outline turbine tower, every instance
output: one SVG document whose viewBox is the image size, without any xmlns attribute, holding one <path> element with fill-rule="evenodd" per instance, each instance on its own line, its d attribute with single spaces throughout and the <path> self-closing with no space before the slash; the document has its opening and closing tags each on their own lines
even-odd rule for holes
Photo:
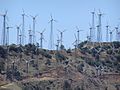
<svg viewBox="0 0 120 90">
<path fill-rule="evenodd" d="M 42 50 L 43 46 L 43 40 L 45 40 L 43 34 L 45 32 L 45 28 L 42 32 L 38 32 L 40 35 L 40 47 Z"/>
<path fill-rule="evenodd" d="M 109 25 L 107 25 L 106 28 L 106 42 L 108 42 L 109 34 L 108 33 L 109 29 Z"/>
<path fill-rule="evenodd" d="M 51 20 L 49 22 L 51 26 L 50 37 L 50 47 L 49 47 L 52 51 L 54 48 L 54 39 L 53 28 L 54 30 L 53 26 L 53 22 L 55 22 L 57 21 L 53 19 L 52 14 L 51 16 Z"/>
<path fill-rule="evenodd" d="M 7 12 L 6 10 L 5 14 L 1 14 L 2 17 L 3 15 L 3 25 L 2 38 L 2 45 L 5 46 L 6 42 L 6 18 Z"/>
<path fill-rule="evenodd" d="M 59 31 L 61 30 L 57 30 L 60 32 L 60 48 L 63 44 L 63 33 L 67 30 Z"/>
<path fill-rule="evenodd" d="M 59 45 L 60 41 L 59 36 L 58 36 L 56 48 L 56 49 L 58 53 L 59 47 Z"/>
<path fill-rule="evenodd" d="M 80 42 L 80 39 L 79 34 L 80 36 L 80 31 L 84 31 L 82 30 L 80 30 L 76 25 L 77 33 L 77 47 Z"/>
<path fill-rule="evenodd" d="M 75 61 L 77 56 L 77 54 L 76 56 L 77 52 L 77 46 L 78 42 L 77 44 L 78 41 L 76 35 L 74 33 L 75 39 L 75 41 L 71 44 L 74 45 L 75 49 Z"/>
<path fill-rule="evenodd" d="M 33 44 L 36 44 L 36 38 L 35 34 L 36 30 L 35 31 L 36 27 L 36 18 L 38 15 L 33 16 L 29 15 L 32 17 L 33 21 L 33 32 L 32 30 L 33 34 L 33 42 L 32 40 Z"/>
<path fill-rule="evenodd" d="M 25 43 L 25 16 L 29 17 L 24 13 L 24 9 L 23 11 L 22 18 L 22 27 L 21 38 L 22 38 L 21 43 L 23 46 Z"/>
<path fill-rule="evenodd" d="M 10 26 L 6 27 L 7 31 L 6 36 L 6 46 L 9 45 L 9 29 L 14 27 L 8 27 Z"/>
<path fill-rule="evenodd" d="M 97 42 L 100 42 L 100 34 L 99 25 L 97 25 Z"/>
<path fill-rule="evenodd" d="M 102 41 L 102 29 L 101 18 L 103 14 L 99 11 L 101 10 L 99 10 L 98 19 L 98 23 L 99 27 L 98 28 L 99 34 L 98 32 L 99 36 L 98 34 L 99 38 L 98 36 L 99 40 L 98 42 L 100 42 Z"/>
<path fill-rule="evenodd" d="M 115 27 L 116 33 L 116 41 L 119 41 L 118 29 L 118 27 Z"/>
<path fill-rule="evenodd" d="M 32 44 L 32 32 L 31 28 L 28 30 L 29 34 L 29 44 Z"/>
<path fill-rule="evenodd" d="M 90 29 L 90 33 L 89 40 L 91 42 L 93 41 L 92 37 L 93 38 L 92 34 L 93 36 L 92 31 L 93 30 L 92 27 L 88 28 Z"/>
<path fill-rule="evenodd" d="M 95 15 L 95 11 L 93 11 L 92 13 L 91 11 L 92 17 L 92 25 L 91 29 L 92 27 L 91 32 L 91 37 L 92 35 L 91 40 L 93 43 L 95 40 L 95 17 L 94 19 Z"/>
<path fill-rule="evenodd" d="M 110 42 L 112 42 L 113 36 L 113 30 L 111 31 L 110 29 Z"/>
<path fill-rule="evenodd" d="M 16 24 L 17 32 L 17 45 L 18 45 L 20 41 L 19 40 L 20 28 L 21 24 L 17 26 Z"/>
<path fill-rule="evenodd" d="M 22 38 L 21 29 L 19 32 L 19 45 L 22 45 Z"/>
</svg>

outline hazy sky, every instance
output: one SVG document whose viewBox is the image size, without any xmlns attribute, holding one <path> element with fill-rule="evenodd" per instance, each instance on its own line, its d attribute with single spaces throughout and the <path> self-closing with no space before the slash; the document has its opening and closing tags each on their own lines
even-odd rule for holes
<svg viewBox="0 0 120 90">
<path fill-rule="evenodd" d="M 57 35 L 59 35 L 59 31 L 58 33 L 57 29 L 63 30 L 65 29 L 67 30 L 64 34 L 64 44 L 66 48 L 73 47 L 71 42 L 74 42 L 75 38 L 74 39 L 74 34 L 77 31 L 75 27 L 78 26 L 81 30 L 85 30 L 80 33 L 80 40 L 84 41 L 86 38 L 87 34 L 89 34 L 89 23 L 91 23 L 91 13 L 94 9 L 95 7 L 96 15 L 95 20 L 96 26 L 98 22 L 98 18 L 97 16 L 99 8 L 104 14 L 104 15 L 102 18 L 102 22 L 103 40 L 105 40 L 105 27 L 107 23 L 107 21 L 113 30 L 116 25 L 120 24 L 120 19 L 119 21 L 120 15 L 120 0 L 0 0 L 0 13 L 4 13 L 5 10 L 8 10 L 8 14 L 7 15 L 9 19 L 8 19 L 7 23 L 11 26 L 13 27 L 10 32 L 10 42 L 12 43 L 16 43 L 16 29 L 15 25 L 22 24 L 22 18 L 21 13 L 22 15 L 22 8 L 28 16 L 30 15 L 34 15 L 38 14 L 39 15 L 36 20 L 36 31 L 42 31 L 45 27 L 46 29 L 46 30 L 44 34 L 46 41 L 45 43 L 44 41 L 44 47 L 47 48 L 48 48 L 50 33 L 50 24 L 48 23 L 50 19 L 50 14 L 52 13 L 54 19 L 57 20 L 57 23 L 54 23 L 54 43 L 56 43 Z M 32 25 L 32 18 L 30 17 L 25 17 L 25 26 L 26 42 L 28 42 L 28 34 L 29 26 Z M 3 21 L 3 17 L 0 17 L 0 35 L 1 37 L 1 32 L 3 27 L 2 23 Z M 39 43 L 39 35 L 40 34 L 36 33 L 36 39 Z"/>
</svg>

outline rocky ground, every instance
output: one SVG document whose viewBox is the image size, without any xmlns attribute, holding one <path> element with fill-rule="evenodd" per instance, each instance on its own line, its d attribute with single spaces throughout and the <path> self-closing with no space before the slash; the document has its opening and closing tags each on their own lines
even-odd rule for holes
<svg viewBox="0 0 120 90">
<path fill-rule="evenodd" d="M 65 49 L 57 51 L 52 51 L 40 49 L 33 45 L 20 46 L 12 45 L 7 48 L 1 46 L 0 49 L 0 57 L 1 55 L 0 62 L 0 90 L 120 90 L 120 44 L 119 42 L 109 43 L 100 43 L 102 44 L 95 43 L 93 44 L 88 42 L 84 42 L 80 44 L 79 44 L 78 48 L 65 50 Z"/>
</svg>

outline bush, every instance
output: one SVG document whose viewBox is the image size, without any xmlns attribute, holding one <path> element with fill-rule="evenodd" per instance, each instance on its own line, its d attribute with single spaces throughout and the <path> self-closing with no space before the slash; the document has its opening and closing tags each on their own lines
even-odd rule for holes
<svg viewBox="0 0 120 90">
<path fill-rule="evenodd" d="M 79 64 L 77 67 L 77 69 L 81 74 L 83 71 L 84 64 Z"/>
<path fill-rule="evenodd" d="M 47 58 L 51 59 L 53 57 L 46 51 L 42 50 L 41 49 L 39 53 L 41 54 L 41 55 L 46 57 Z"/>
<path fill-rule="evenodd" d="M 67 51 L 67 53 L 71 53 L 71 50 L 70 47 Z"/>
<path fill-rule="evenodd" d="M 114 56 L 116 57 L 116 58 L 119 63 L 120 61 L 120 55 L 119 54 Z"/>
<path fill-rule="evenodd" d="M 61 63 L 62 60 L 64 60 L 67 58 L 62 54 L 58 53 L 57 52 L 55 56 L 58 61 L 59 59 Z"/>
<path fill-rule="evenodd" d="M 72 90 L 70 83 L 66 80 L 64 81 L 63 90 Z"/>
<path fill-rule="evenodd" d="M 51 62 L 48 58 L 45 64 L 46 65 L 51 65 Z"/>
<path fill-rule="evenodd" d="M 7 50 L 0 46 L 0 57 L 2 58 L 6 58 L 7 52 Z"/>
<path fill-rule="evenodd" d="M 0 62 L 0 74 L 2 70 L 3 72 L 5 69 L 5 63 L 2 59 Z"/>
<path fill-rule="evenodd" d="M 83 41 L 85 42 L 80 42 L 82 43 L 78 44 L 78 48 L 82 48 L 87 42 L 88 41 Z"/>
<path fill-rule="evenodd" d="M 108 51 L 107 49 L 107 54 L 110 54 L 110 56 L 113 52 L 110 48 Z"/>
<path fill-rule="evenodd" d="M 120 42 L 113 42 L 113 44 L 115 48 L 119 48 L 120 46 Z"/>
<path fill-rule="evenodd" d="M 25 46 L 25 53 L 27 54 L 33 52 L 31 53 L 36 54 L 36 49 L 38 48 L 34 45 L 32 44 L 28 44 L 26 45 Z"/>
<path fill-rule="evenodd" d="M 22 48 L 21 47 L 17 47 L 15 46 L 17 45 L 13 44 L 9 46 L 9 50 L 10 52 L 13 51 L 17 53 L 18 53 L 22 52 Z"/>
</svg>

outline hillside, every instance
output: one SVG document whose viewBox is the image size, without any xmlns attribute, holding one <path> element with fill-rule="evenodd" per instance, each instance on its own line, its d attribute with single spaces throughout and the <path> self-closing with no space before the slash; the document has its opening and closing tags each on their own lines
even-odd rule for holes
<svg viewBox="0 0 120 90">
<path fill-rule="evenodd" d="M 120 42 L 104 43 L 94 43 L 86 42 L 87 41 L 80 43 L 77 48 L 73 49 L 54 50 L 49 50 L 41 49 L 34 45 L 29 44 L 24 46 L 11 45 L 7 47 L 3 46 L 0 46 L 0 85 L 1 89 L 0 90 L 13 90 L 14 87 L 15 86 L 21 88 L 21 90 L 119 90 L 120 88 Z M 12 81 L 13 86 L 12 88 L 10 87 L 9 89 L 9 85 Z"/>
</svg>

